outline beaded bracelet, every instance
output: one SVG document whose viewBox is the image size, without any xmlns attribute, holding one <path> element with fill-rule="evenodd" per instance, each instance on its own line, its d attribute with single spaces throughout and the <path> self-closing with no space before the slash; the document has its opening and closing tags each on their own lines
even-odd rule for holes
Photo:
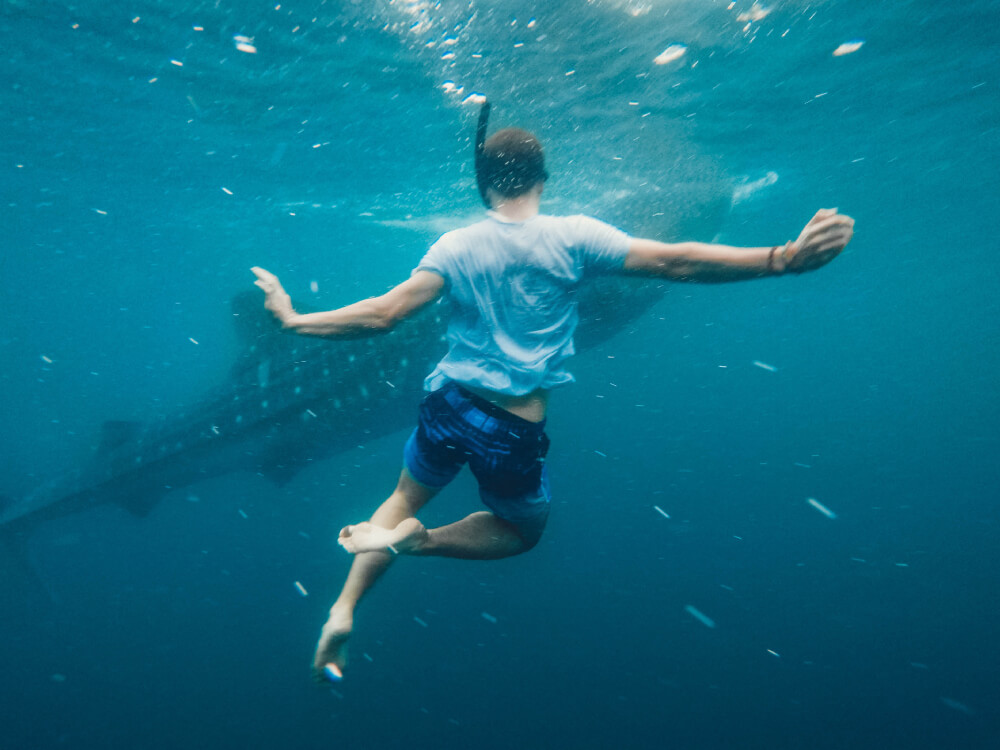
<svg viewBox="0 0 1000 750">
<path fill-rule="evenodd" d="M 773 262 L 775 253 L 779 246 L 774 246 L 770 249 L 767 261 L 767 271 L 770 273 L 775 273 Z"/>
</svg>

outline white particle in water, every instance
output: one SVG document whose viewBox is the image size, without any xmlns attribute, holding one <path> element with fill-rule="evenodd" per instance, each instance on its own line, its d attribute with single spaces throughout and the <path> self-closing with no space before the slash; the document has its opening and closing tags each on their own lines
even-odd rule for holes
<svg viewBox="0 0 1000 750">
<path fill-rule="evenodd" d="M 715 628 L 715 622 L 692 605 L 688 604 L 684 608 L 685 611 L 704 625 L 709 628 Z"/>
<path fill-rule="evenodd" d="M 687 51 L 687 47 L 682 44 L 671 44 L 661 54 L 654 58 L 653 62 L 657 65 L 664 65 L 679 59 L 683 57 Z"/>
</svg>

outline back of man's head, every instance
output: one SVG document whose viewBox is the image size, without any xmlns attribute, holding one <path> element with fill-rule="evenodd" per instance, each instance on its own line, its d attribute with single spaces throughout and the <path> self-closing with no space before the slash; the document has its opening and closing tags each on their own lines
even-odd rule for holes
<svg viewBox="0 0 1000 750">
<path fill-rule="evenodd" d="M 544 153 L 540 142 L 532 133 L 519 128 L 506 128 L 496 132 L 485 141 L 481 169 L 485 186 L 494 190 L 501 196 L 511 198 L 527 193 L 537 184 L 549 178 L 544 165 Z"/>
</svg>

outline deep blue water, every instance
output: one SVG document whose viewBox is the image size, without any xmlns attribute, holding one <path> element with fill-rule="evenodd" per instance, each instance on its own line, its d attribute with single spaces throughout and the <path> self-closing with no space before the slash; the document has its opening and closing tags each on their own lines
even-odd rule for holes
<svg viewBox="0 0 1000 750">
<path fill-rule="evenodd" d="M 491 96 L 495 127 L 518 123 L 536 131 L 549 149 L 548 211 L 586 211 L 636 232 L 654 223 L 670 238 L 770 245 L 793 237 L 818 207 L 835 206 L 857 218 L 856 238 L 840 259 L 817 274 L 734 285 L 672 285 L 662 302 L 616 338 L 574 360 L 578 383 L 554 395 L 549 421 L 555 509 L 542 544 L 523 558 L 487 563 L 403 559 L 359 610 L 348 679 L 334 691 L 313 686 L 308 669 L 316 636 L 350 562 L 333 541 L 340 526 L 364 518 L 394 484 L 404 431 L 309 467 L 280 489 L 252 474 L 234 473 L 174 491 L 143 521 L 109 505 L 39 525 L 27 550 L 39 578 L 29 591 L 6 569 L 0 621 L 0 747 L 691 748 L 994 747 L 1000 735 L 997 627 L 998 376 L 998 47 L 996 2 L 775 2 L 764 7 L 705 0 L 594 2 L 35 2 L 6 0 L 0 18 L 1 190 L 3 493 L 16 500 L 50 476 L 87 462 L 106 419 L 162 420 L 225 380 L 237 350 L 228 301 L 251 284 L 250 265 L 274 269 L 297 301 L 334 307 L 401 281 L 440 232 L 478 215 L 469 154 L 477 107 L 461 102 L 472 90 Z M 477 507 L 467 476 L 429 507 L 426 522 L 445 523 Z M 652 61 L 671 44 L 687 45 L 684 57 L 662 66 Z M 806 503 L 811 496 L 838 513 L 830 520 Z M 851 55 L 831 53 L 854 38 L 866 43 Z M 684 609 L 690 604 L 716 623 L 709 629 Z M 256 54 L 236 49 L 235 35 L 251 38 Z"/>
</svg>

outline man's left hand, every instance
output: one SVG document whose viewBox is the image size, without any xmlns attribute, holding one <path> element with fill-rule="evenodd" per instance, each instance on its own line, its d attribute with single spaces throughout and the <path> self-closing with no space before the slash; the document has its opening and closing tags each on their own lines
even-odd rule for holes
<svg viewBox="0 0 1000 750">
<path fill-rule="evenodd" d="M 851 217 L 838 213 L 836 209 L 820 209 L 804 228 L 796 241 L 788 245 L 781 255 L 785 262 L 785 271 L 800 273 L 817 269 L 836 258 L 852 238 L 854 221 Z"/>
</svg>

